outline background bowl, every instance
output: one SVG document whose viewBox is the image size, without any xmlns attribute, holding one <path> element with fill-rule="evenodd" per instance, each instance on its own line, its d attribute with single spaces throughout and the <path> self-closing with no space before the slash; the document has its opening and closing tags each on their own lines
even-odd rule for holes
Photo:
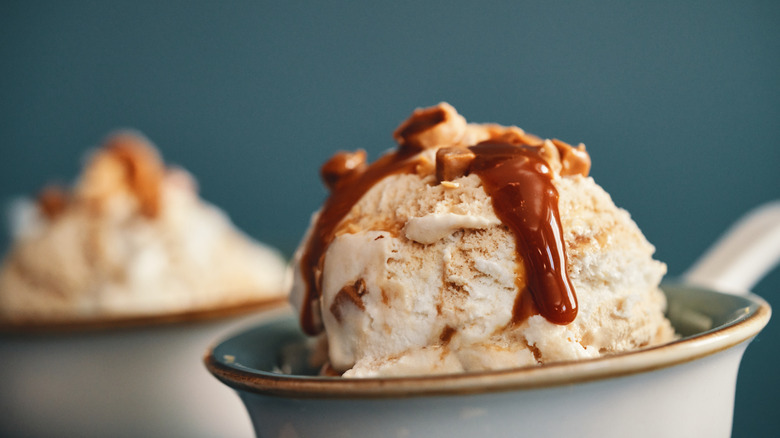
<svg viewBox="0 0 780 438">
<path fill-rule="evenodd" d="M 199 362 L 204 346 L 227 333 L 261 321 L 286 309 L 286 304 L 280 300 L 243 307 L 162 317 L 53 326 L 0 326 L 0 381 L 4 382 L 0 396 L 0 437 L 249 437 L 253 435 L 245 410 L 238 399 L 212 378 Z"/>
</svg>

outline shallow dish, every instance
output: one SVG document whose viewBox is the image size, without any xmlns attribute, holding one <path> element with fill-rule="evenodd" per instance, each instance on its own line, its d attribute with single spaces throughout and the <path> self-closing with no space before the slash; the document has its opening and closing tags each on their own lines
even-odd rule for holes
<svg viewBox="0 0 780 438">
<path fill-rule="evenodd" d="M 730 432 L 737 370 L 741 357 L 750 340 L 768 323 L 771 311 L 766 301 L 754 295 L 737 296 L 684 286 L 666 285 L 671 321 L 684 338 L 662 346 L 590 360 L 488 372 L 384 379 L 350 379 L 316 376 L 316 371 L 306 366 L 307 339 L 292 316 L 275 319 L 231 337 L 215 346 L 204 359 L 208 368 L 219 380 L 237 390 L 249 411 L 258 436 L 419 436 L 466 437 L 488 432 L 500 436 L 576 434 L 622 436 L 728 436 Z"/>
<path fill-rule="evenodd" d="M 212 310 L 157 316 L 49 324 L 0 324 L 0 379 L 4 388 L 0 392 L 0 436 L 51 437 L 69 436 L 90 437 L 193 437 L 197 436 L 250 437 L 253 433 L 242 403 L 211 377 L 198 361 L 205 345 L 226 334 L 260 322 L 287 309 L 286 301 L 277 299 Z"/>
</svg>

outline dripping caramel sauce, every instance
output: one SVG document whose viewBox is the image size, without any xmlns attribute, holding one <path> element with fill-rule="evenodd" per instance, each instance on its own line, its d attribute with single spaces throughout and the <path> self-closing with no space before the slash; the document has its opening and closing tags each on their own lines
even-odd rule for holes
<svg viewBox="0 0 780 438">
<path fill-rule="evenodd" d="M 551 168 L 541 156 L 539 147 L 488 141 L 469 148 L 476 156 L 470 167 L 470 172 L 478 175 L 482 181 L 484 189 L 491 198 L 495 213 L 501 221 L 513 231 L 518 254 L 525 265 L 526 285 L 520 288 L 520 304 L 524 294 L 529 293 L 538 312 L 552 323 L 567 324 L 573 321 L 577 313 L 577 302 L 573 287 L 566 272 L 566 257 L 558 208 L 558 193 L 552 182 Z M 513 308 L 513 322 L 517 323 L 528 317 L 528 303 Z"/>
<path fill-rule="evenodd" d="M 512 323 L 518 323 L 537 313 L 556 324 L 569 324 L 576 316 L 578 307 L 575 292 L 566 272 L 567 262 L 558 207 L 558 193 L 552 183 L 552 175 L 548 163 L 541 157 L 541 147 L 514 144 L 497 141 L 486 141 L 468 148 L 476 156 L 464 172 L 477 174 L 491 199 L 497 216 L 514 233 L 518 255 L 524 264 L 527 280 L 525 285 L 517 284 L 520 290 L 514 305 Z M 313 335 L 321 331 L 313 313 L 314 305 L 321 295 L 321 275 L 324 252 L 333 239 L 337 226 L 364 194 L 380 180 L 390 175 L 415 172 L 420 157 L 418 148 L 402 148 L 357 171 L 351 172 L 336 184 L 321 210 L 302 256 L 301 263 L 306 289 L 301 315 L 301 326 L 306 333 Z"/>
</svg>

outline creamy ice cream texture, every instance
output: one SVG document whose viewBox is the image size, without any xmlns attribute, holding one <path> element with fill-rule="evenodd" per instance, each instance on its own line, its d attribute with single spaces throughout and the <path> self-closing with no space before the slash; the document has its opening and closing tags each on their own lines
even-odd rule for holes
<svg viewBox="0 0 780 438">
<path fill-rule="evenodd" d="M 664 315 L 665 298 L 658 286 L 667 266 L 651 258 L 654 250 L 625 210 L 616 207 L 607 193 L 588 176 L 591 162 L 583 144 L 575 147 L 558 140 L 544 140 L 515 127 L 469 123 L 446 103 L 416 111 L 393 134 L 400 146 L 369 165 L 364 151 L 338 153 L 322 167 L 322 175 L 331 192 L 296 253 L 291 301 L 300 309 L 302 328 L 312 336 L 323 332 L 330 360 L 325 369 L 349 377 L 393 376 L 491 370 L 595 357 L 646 347 L 672 340 L 675 332 Z"/>
<path fill-rule="evenodd" d="M 238 230 L 221 210 L 199 198 L 194 178 L 182 169 L 165 166 L 156 149 L 141 135 L 129 131 L 110 136 L 103 146 L 91 155 L 81 176 L 72 188 L 48 187 L 33 201 L 19 201 L 13 210 L 12 228 L 14 240 L 0 270 L 0 321 L 16 323 L 63 322 L 159 315 L 210 310 L 280 298 L 285 294 L 286 263 L 277 251 L 252 239 Z"/>
</svg>

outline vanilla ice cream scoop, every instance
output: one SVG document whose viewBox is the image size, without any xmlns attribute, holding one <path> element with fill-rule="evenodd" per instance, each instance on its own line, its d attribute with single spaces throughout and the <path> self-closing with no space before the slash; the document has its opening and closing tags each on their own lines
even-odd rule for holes
<svg viewBox="0 0 780 438">
<path fill-rule="evenodd" d="M 30 323 L 75 322 L 164 315 L 214 310 L 284 297 L 287 268 L 283 257 L 275 250 L 250 238 L 237 229 L 223 212 L 199 198 L 195 181 L 185 170 L 166 167 L 155 148 L 144 137 L 132 132 L 122 132 L 110 137 L 103 146 L 91 155 L 81 176 L 72 188 L 47 187 L 35 201 L 23 200 L 15 206 L 12 219 L 13 243 L 0 268 L 0 323 Z"/>
<path fill-rule="evenodd" d="M 674 339 L 674 331 L 664 315 L 665 297 L 658 287 L 666 265 L 651 258 L 654 250 L 625 211 L 616 207 L 607 193 L 588 176 L 591 161 L 583 145 L 573 147 L 559 140 L 543 140 L 516 127 L 468 123 L 449 104 L 417 110 L 393 134 L 400 147 L 368 165 L 363 151 L 337 154 L 323 166 L 322 175 L 331 192 L 296 253 L 292 302 L 300 309 L 302 327 L 312 336 L 324 331 L 329 361 L 325 369 L 351 377 L 389 376 L 490 370 L 593 357 L 650 346 Z"/>
</svg>

